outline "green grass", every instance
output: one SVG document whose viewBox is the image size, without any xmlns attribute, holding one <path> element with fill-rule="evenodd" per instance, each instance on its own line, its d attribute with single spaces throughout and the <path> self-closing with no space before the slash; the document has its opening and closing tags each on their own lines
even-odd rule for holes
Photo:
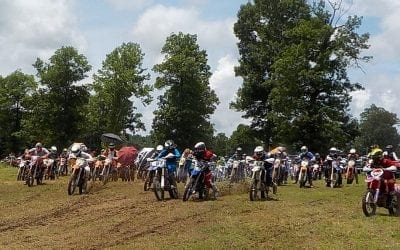
<svg viewBox="0 0 400 250">
<path fill-rule="evenodd" d="M 400 249 L 400 239 L 399 218 L 388 216 L 387 210 L 378 207 L 377 216 L 366 218 L 361 209 L 361 199 L 366 187 L 362 179 L 360 184 L 347 185 L 339 189 L 326 188 L 322 181 L 315 181 L 315 188 L 300 189 L 298 185 L 290 184 L 279 188 L 274 200 L 250 202 L 247 191 L 247 184 L 237 184 L 230 188 L 226 183 L 217 183 L 223 196 L 214 201 L 193 201 L 169 200 L 162 202 L 157 202 L 153 193 L 142 191 L 142 182 L 126 183 L 109 183 L 105 186 L 97 185 L 89 195 L 80 195 L 68 196 L 66 192 L 68 176 L 56 181 L 47 181 L 45 185 L 30 188 L 15 180 L 16 168 L 0 166 L 0 209 L 3 215 L 0 219 L 0 246 L 6 245 L 10 248 L 26 247 L 55 248 L 67 248 L 160 249 Z M 84 241 L 78 236 L 85 236 Z"/>
</svg>

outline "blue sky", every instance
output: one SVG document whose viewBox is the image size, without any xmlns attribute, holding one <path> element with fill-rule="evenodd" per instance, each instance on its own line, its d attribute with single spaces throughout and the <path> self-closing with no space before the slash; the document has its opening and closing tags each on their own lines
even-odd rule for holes
<svg viewBox="0 0 400 250">
<path fill-rule="evenodd" d="M 155 63 L 161 62 L 160 50 L 169 34 L 181 31 L 185 33 L 197 34 L 200 47 L 206 50 L 213 75 L 210 80 L 211 87 L 215 90 L 221 102 L 211 119 L 218 132 L 224 132 L 229 136 L 239 123 L 244 122 L 240 114 L 229 109 L 229 104 L 234 98 L 236 91 L 241 84 L 241 79 L 234 76 L 233 68 L 237 63 L 238 56 L 235 37 L 232 28 L 241 4 L 245 4 L 249 0 L 83 0 L 0 0 L 0 74 L 4 76 L 18 69 L 31 74 L 35 73 L 32 64 L 38 56 L 46 61 L 60 46 L 72 45 L 88 58 L 89 62 L 93 67 L 91 74 L 98 70 L 106 55 L 123 42 L 137 42 L 145 54 L 144 67 L 150 70 Z M 400 49 L 400 0 L 344 0 L 349 14 L 356 14 L 364 17 L 360 32 L 369 32 L 371 47 L 365 54 L 374 56 L 373 62 L 363 66 L 364 71 L 350 69 L 351 79 L 362 84 L 365 90 L 354 93 L 350 112 L 356 117 L 366 108 L 373 103 L 399 115 L 400 111 L 397 107 L 397 96 L 400 91 Z M 143 107 L 136 103 L 143 114 L 148 132 L 151 128 L 152 113 L 156 106 L 155 100 L 151 106 Z M 90 82 L 91 77 L 85 81 Z"/>
</svg>

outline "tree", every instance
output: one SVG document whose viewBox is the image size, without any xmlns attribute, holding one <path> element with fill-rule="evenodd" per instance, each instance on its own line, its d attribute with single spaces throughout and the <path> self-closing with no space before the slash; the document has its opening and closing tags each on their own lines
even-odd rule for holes
<svg viewBox="0 0 400 250">
<path fill-rule="evenodd" d="M 173 139 L 180 148 L 191 147 L 198 141 L 203 141 L 209 144 L 212 140 L 213 132 L 213 127 L 209 120 L 219 102 L 218 98 L 213 90 L 209 87 L 210 67 L 207 63 L 207 56 L 206 51 L 200 49 L 197 43 L 197 37 L 194 35 L 179 33 L 170 35 L 166 40 L 161 52 L 165 55 L 164 61 L 160 64 L 155 65 L 153 70 L 160 75 L 156 78 L 155 86 L 157 89 L 164 90 L 164 94 L 158 97 L 158 108 L 154 112 L 155 116 L 152 127 L 152 135 L 154 142 L 162 142 L 168 139 Z"/>
<path fill-rule="evenodd" d="M 93 86 L 94 94 L 90 99 L 88 121 L 90 130 L 89 136 L 94 137 L 91 141 L 96 139 L 99 140 L 101 134 L 105 132 L 120 134 L 122 130 L 129 130 L 135 132 L 136 130 L 145 129 L 144 125 L 141 121 L 142 114 L 136 113 L 136 109 L 133 97 L 139 99 L 144 106 L 151 102 L 151 98 L 150 93 L 152 89 L 150 85 L 144 82 L 149 79 L 149 74 L 142 68 L 143 54 L 138 44 L 131 43 L 124 43 L 108 54 L 103 62 L 102 69 L 98 70 L 97 74 L 94 74 L 94 81 Z"/>
<path fill-rule="evenodd" d="M 49 62 L 45 62 L 38 58 L 33 66 L 37 71 L 37 76 L 40 83 L 41 89 L 35 93 L 31 105 L 31 112 L 25 124 L 24 132 L 32 141 L 40 140 L 48 145 L 52 144 L 64 147 L 80 137 L 82 129 L 84 118 L 83 108 L 87 103 L 89 95 L 88 86 L 83 85 L 81 81 L 87 77 L 86 73 L 91 69 L 86 57 L 78 52 L 74 47 L 61 47 L 50 57 Z"/>
<path fill-rule="evenodd" d="M 400 142 L 400 136 L 397 131 L 396 126 L 400 121 L 395 113 L 391 113 L 382 108 L 372 104 L 370 107 L 365 109 L 360 115 L 360 136 L 357 137 L 355 141 L 355 145 L 357 149 L 366 154 L 367 154 L 370 146 L 376 144 L 384 147 L 387 145 L 393 145 L 396 149 Z"/>
<path fill-rule="evenodd" d="M 225 156 L 229 154 L 230 153 L 229 138 L 223 133 L 219 133 L 215 136 L 214 136 L 213 140 L 210 146 L 209 147 L 211 146 L 212 149 L 215 154 L 219 156 Z"/>
<path fill-rule="evenodd" d="M 241 147 L 243 152 L 249 155 L 252 155 L 254 148 L 259 145 L 263 145 L 264 143 L 258 139 L 257 140 L 257 135 L 256 131 L 252 130 L 249 125 L 240 124 L 232 134 L 230 138 L 229 145 L 230 143 L 230 154 L 234 153 L 237 147 Z M 266 150 L 269 148 L 265 148 Z"/>
<path fill-rule="evenodd" d="M 19 69 L 7 76 L 3 79 L 0 79 L 0 101 L 1 105 L 0 110 L 0 141 L 6 142 L 2 146 L 8 151 L 15 152 L 13 153 L 21 152 L 26 145 L 25 139 L 18 136 L 22 126 L 22 121 L 29 110 L 27 103 L 28 99 L 36 89 L 37 85 L 32 75 L 23 74 Z"/>
<path fill-rule="evenodd" d="M 306 1 L 295 1 L 261 0 L 245 5 L 239 13 L 239 19 L 235 26 L 235 31 L 240 41 L 239 46 L 241 53 L 240 65 L 237 69 L 237 74 L 244 78 L 244 86 L 239 90 L 238 99 L 234 105 L 238 110 L 246 111 L 246 115 L 253 118 L 253 126 L 258 125 L 260 130 L 270 132 L 274 142 L 281 142 L 298 147 L 304 144 L 313 150 L 324 151 L 333 145 L 341 145 L 354 138 L 357 133 L 355 120 L 347 113 L 351 99 L 350 92 L 362 88 L 360 84 L 351 83 L 347 75 L 347 67 L 369 61 L 370 57 L 361 57 L 359 52 L 370 47 L 366 44 L 369 34 L 358 35 L 355 30 L 361 25 L 361 18 L 356 16 L 350 17 L 343 24 L 336 26 L 342 15 L 340 5 L 329 1 L 333 10 L 331 14 L 325 6 L 325 1 L 320 1 L 312 7 L 307 5 Z M 255 14 L 251 21 L 247 21 L 243 18 L 250 12 Z M 281 9 L 285 9 L 285 14 L 280 13 Z"/>
</svg>

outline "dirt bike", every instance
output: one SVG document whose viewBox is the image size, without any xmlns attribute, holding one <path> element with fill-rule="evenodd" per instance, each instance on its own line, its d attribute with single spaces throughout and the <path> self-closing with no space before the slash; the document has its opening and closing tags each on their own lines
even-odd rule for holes
<svg viewBox="0 0 400 250">
<path fill-rule="evenodd" d="M 273 164 L 273 168 L 272 177 L 273 183 L 274 183 L 279 186 L 282 185 L 283 181 L 283 169 L 281 159 L 275 159 L 274 163 Z"/>
<path fill-rule="evenodd" d="M 313 180 L 317 180 L 321 170 L 320 165 L 318 163 L 314 163 L 312 166 L 312 178 Z"/>
<path fill-rule="evenodd" d="M 30 161 L 26 160 L 24 160 L 20 159 L 18 166 L 19 167 L 17 175 L 17 181 L 23 181 L 25 180 L 26 172 L 28 171 L 30 163 Z"/>
<path fill-rule="evenodd" d="M 45 166 L 45 170 L 44 179 L 46 180 L 51 179 L 49 180 L 54 180 L 57 176 L 56 177 L 55 167 L 54 169 L 55 160 L 53 159 L 47 158 L 49 159 L 44 159 L 43 162 Z"/>
<path fill-rule="evenodd" d="M 193 160 L 192 164 L 194 166 L 191 172 L 191 175 L 186 185 L 185 186 L 185 190 L 183 196 L 183 201 L 187 201 L 193 195 L 197 193 L 200 200 L 201 199 L 208 199 L 209 197 L 209 189 L 211 188 L 206 185 L 206 179 L 211 180 L 212 178 L 212 174 L 210 170 L 207 162 Z M 215 190 L 213 190 L 213 196 L 215 199 L 216 195 Z"/>
<path fill-rule="evenodd" d="M 32 187 L 36 178 L 36 180 L 37 185 L 38 185 L 42 183 L 43 173 L 42 161 L 40 157 L 41 156 L 31 156 L 30 164 L 28 170 L 29 171 L 26 171 L 25 181 L 28 186 L 28 187 Z"/>
<path fill-rule="evenodd" d="M 102 172 L 100 176 L 102 181 L 104 185 L 111 180 L 116 181 L 117 181 L 118 178 L 116 169 L 113 165 L 113 161 L 107 158 L 107 159 L 104 160 L 104 164 Z"/>
<path fill-rule="evenodd" d="M 66 176 L 68 173 L 67 159 L 64 157 L 60 157 L 60 160 L 58 166 L 58 175 L 61 176 Z"/>
<path fill-rule="evenodd" d="M 307 174 L 309 162 L 307 159 L 303 159 L 300 164 L 300 167 L 298 179 L 300 187 L 300 188 L 305 187 L 305 185 L 308 180 L 308 176 Z"/>
<path fill-rule="evenodd" d="M 389 210 L 389 215 L 400 216 L 400 185 L 395 185 L 395 190 L 391 195 L 388 190 L 387 180 L 384 179 L 383 176 L 386 171 L 392 172 L 396 172 L 397 168 L 393 166 L 386 168 L 376 168 L 372 169 L 367 166 L 363 168 L 363 171 L 368 173 L 366 181 L 367 185 L 367 189 L 363 196 L 362 201 L 362 209 L 365 216 L 369 217 L 375 215 L 377 207 L 383 207 Z"/>
<path fill-rule="evenodd" d="M 87 166 L 87 162 L 85 159 L 81 158 L 76 158 L 78 159 L 70 159 L 72 162 L 72 167 L 70 179 L 68 185 L 68 195 L 72 195 L 74 194 L 77 186 L 79 190 L 79 194 L 83 194 L 87 193 L 87 188 L 88 184 L 85 167 Z"/>
<path fill-rule="evenodd" d="M 355 178 L 358 185 L 358 175 L 354 160 L 349 160 L 347 166 L 346 175 L 346 180 L 347 184 L 352 184 Z"/>
<path fill-rule="evenodd" d="M 155 173 L 158 167 L 157 161 L 153 159 L 149 158 L 146 160 L 149 162 L 149 166 L 146 172 L 146 175 L 144 183 L 144 191 L 147 191 L 151 189 L 153 184 L 153 180 L 155 175 Z"/>
<path fill-rule="evenodd" d="M 343 171 L 343 164 L 338 160 L 333 160 L 332 163 L 330 179 L 330 187 L 332 188 L 336 188 L 341 187 L 342 183 L 341 184 L 342 178 L 342 176 L 341 175 Z"/>
<path fill-rule="evenodd" d="M 266 184 L 266 171 L 264 165 L 264 161 L 255 161 L 252 165 L 252 172 L 250 186 L 249 195 L 250 201 L 255 201 L 260 199 L 264 199 L 268 197 L 269 188 Z"/>
<path fill-rule="evenodd" d="M 166 159 L 167 159 L 171 157 L 176 157 L 171 153 L 166 156 L 166 157 L 162 158 L 157 161 L 157 167 L 154 174 L 155 174 L 153 180 L 153 190 L 158 201 L 160 201 L 164 200 L 164 195 L 165 191 L 169 191 L 170 198 L 174 199 L 178 199 L 179 197 L 177 187 L 172 184 L 174 183 L 170 183 L 170 178 L 175 178 L 170 175 L 173 174 L 173 175 L 176 173 L 169 173 L 167 168 Z"/>
</svg>

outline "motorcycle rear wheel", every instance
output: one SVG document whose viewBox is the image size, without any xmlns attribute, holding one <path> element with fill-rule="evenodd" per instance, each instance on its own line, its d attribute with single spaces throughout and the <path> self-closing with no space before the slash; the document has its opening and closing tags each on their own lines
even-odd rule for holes
<svg viewBox="0 0 400 250">
<path fill-rule="evenodd" d="M 68 195 L 73 195 L 76 189 L 77 185 L 77 177 L 75 171 L 74 171 L 71 176 L 68 184 Z"/>
<path fill-rule="evenodd" d="M 374 202 L 374 191 L 370 190 L 367 190 L 364 195 L 362 199 L 362 209 L 365 216 L 369 217 L 375 215 L 376 211 L 376 205 Z"/>
<path fill-rule="evenodd" d="M 160 201 L 164 200 L 164 191 L 161 187 L 161 184 L 158 178 L 156 177 L 154 177 L 153 182 L 153 189 L 156 197 L 158 201 Z"/>
</svg>

